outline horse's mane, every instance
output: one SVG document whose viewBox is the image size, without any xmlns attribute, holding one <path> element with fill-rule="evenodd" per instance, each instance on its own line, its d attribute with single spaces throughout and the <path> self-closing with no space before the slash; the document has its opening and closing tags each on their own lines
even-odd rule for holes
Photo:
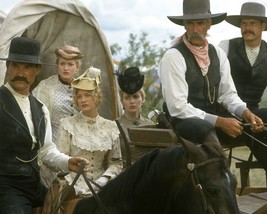
<svg viewBox="0 0 267 214">
<path fill-rule="evenodd" d="M 183 158 L 182 155 L 184 152 L 184 148 L 181 146 L 176 146 L 168 149 L 156 149 L 149 153 L 145 155 L 138 160 L 133 165 L 129 167 L 123 172 L 116 177 L 116 179 L 111 180 L 100 192 L 100 195 L 105 195 L 105 198 L 115 198 L 113 194 L 120 195 L 126 195 L 130 197 L 135 189 L 137 183 L 142 180 L 142 184 L 144 187 L 148 184 L 145 183 L 154 175 L 154 179 L 157 179 L 157 173 L 162 172 L 163 177 L 164 172 L 168 172 L 177 168 L 178 163 L 179 159 Z M 206 159 L 214 157 L 223 158 L 221 159 L 226 160 L 226 157 L 224 153 L 219 144 L 213 143 L 208 143 L 210 142 L 199 145 L 202 149 L 195 147 L 189 149 L 195 149 L 197 150 L 196 154 L 202 153 L 206 158 Z"/>
<path fill-rule="evenodd" d="M 148 181 L 148 177 L 150 180 L 152 176 L 156 175 L 156 171 L 160 171 L 164 172 L 164 167 L 166 170 L 166 166 L 172 167 L 172 164 L 177 164 L 178 160 L 174 156 L 170 154 L 168 155 L 165 150 L 156 149 L 151 152 L 143 156 L 138 160 L 131 166 L 129 167 L 123 172 L 116 177 L 116 179 L 110 181 L 98 194 L 103 195 L 107 198 L 115 198 L 114 195 L 127 195 L 127 197 L 131 197 L 134 190 L 138 182 L 142 181 L 142 185 L 147 186 L 146 181 Z M 180 157 L 183 151 L 184 151 L 182 146 L 176 146 L 175 149 L 176 157 Z M 172 149 L 168 152 L 173 152 Z M 165 154 L 162 153 L 165 151 Z"/>
</svg>

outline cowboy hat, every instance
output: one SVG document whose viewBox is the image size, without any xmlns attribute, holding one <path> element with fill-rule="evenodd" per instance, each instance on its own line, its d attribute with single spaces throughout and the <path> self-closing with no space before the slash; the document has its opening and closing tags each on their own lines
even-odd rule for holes
<svg viewBox="0 0 267 214">
<path fill-rule="evenodd" d="M 247 2 L 242 5 L 240 15 L 231 15 L 226 17 L 225 21 L 237 27 L 240 27 L 240 23 L 242 18 L 247 18 L 256 19 L 261 21 L 265 23 L 267 23 L 267 18 L 265 15 L 265 8 L 262 4 L 254 2 Z M 267 24 L 265 30 L 266 31 L 267 29 Z"/>
<path fill-rule="evenodd" d="M 217 24 L 221 22 L 225 19 L 227 13 L 225 13 L 211 14 L 210 9 L 210 1 L 208 0 L 184 0 L 183 3 L 183 16 L 168 16 L 168 19 L 176 24 L 184 26 L 184 20 L 192 20 L 211 19 L 212 21 L 212 25 Z"/>
<path fill-rule="evenodd" d="M 101 75 L 100 77 L 101 70 L 93 67 L 91 66 L 80 76 L 72 81 L 71 86 L 74 88 L 84 90 L 93 90 L 100 84 L 101 80 Z"/>
<path fill-rule="evenodd" d="M 126 93 L 131 95 L 132 94 L 136 93 L 138 91 L 143 87 L 144 81 L 144 75 L 141 75 L 140 72 L 139 68 L 135 67 L 130 67 L 118 73 L 118 83 L 120 87 L 121 90 Z"/>
<path fill-rule="evenodd" d="M 12 39 L 11 42 L 9 50 L 8 58 L 0 58 L 0 60 L 3 60 L 16 62 L 20 62 L 32 64 L 43 64 L 40 59 L 40 42 L 34 39 L 25 37 L 16 37 Z"/>
</svg>

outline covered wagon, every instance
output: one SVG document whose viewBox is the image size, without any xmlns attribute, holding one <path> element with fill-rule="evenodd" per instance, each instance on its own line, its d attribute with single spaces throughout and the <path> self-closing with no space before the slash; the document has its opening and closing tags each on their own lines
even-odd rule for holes
<svg viewBox="0 0 267 214">
<path fill-rule="evenodd" d="M 113 62 L 109 47 L 105 36 L 94 16 L 84 4 L 77 0 L 62 0 L 58 1 L 52 0 L 24 0 L 18 4 L 8 13 L 3 22 L 0 31 L 0 57 L 6 58 L 8 54 L 10 42 L 12 38 L 21 36 L 33 38 L 41 42 L 42 47 L 41 52 L 42 61 L 49 64 L 44 66 L 33 87 L 37 85 L 41 80 L 50 76 L 56 73 L 55 62 L 55 49 L 61 46 L 65 43 L 77 46 L 84 54 L 80 71 L 80 74 L 86 70 L 89 66 L 93 66 L 97 68 L 101 69 L 102 87 L 104 96 L 102 104 L 99 109 L 99 113 L 106 118 L 110 119 L 114 119 L 118 116 L 119 110 L 116 80 L 114 73 Z M 5 82 L 5 61 L 0 61 L 0 78 L 1 84 Z"/>
<path fill-rule="evenodd" d="M 6 16 L 5 11 L 4 13 L 1 9 L 0 12 L 0 28 Z"/>
</svg>

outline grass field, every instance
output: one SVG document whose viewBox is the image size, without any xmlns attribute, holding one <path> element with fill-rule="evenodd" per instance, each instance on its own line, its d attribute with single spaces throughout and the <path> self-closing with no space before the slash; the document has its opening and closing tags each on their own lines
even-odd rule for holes
<svg viewBox="0 0 267 214">
<path fill-rule="evenodd" d="M 251 169 L 250 172 L 250 186 L 255 187 L 266 187 L 266 179 L 265 170 L 261 169 Z M 233 149 L 233 156 L 245 160 L 247 160 L 249 156 L 250 152 L 250 150 L 245 146 L 241 147 L 238 147 Z M 240 187 L 240 174 L 239 169 L 236 169 L 235 167 L 235 163 L 238 162 L 234 159 L 232 159 L 231 167 L 230 168 L 233 174 L 235 174 L 237 178 L 238 182 L 238 187 Z M 225 152 L 228 154 L 228 151 Z"/>
<path fill-rule="evenodd" d="M 262 169 L 252 169 L 250 172 L 250 182 L 251 186 L 256 187 L 266 187 L 266 178 L 265 171 Z M 247 146 L 246 148 L 245 146 L 243 147 L 234 148 L 233 152 L 233 156 L 235 156 L 245 160 L 247 160 L 249 156 L 250 152 L 250 151 Z M 267 108 L 267 88 L 266 88 L 263 94 L 262 99 L 259 105 L 261 109 L 262 108 Z M 238 185 L 240 188 L 240 176 L 239 169 L 236 169 L 235 166 L 235 162 L 237 161 L 233 161 L 233 162 L 231 165 L 231 171 L 237 176 L 239 184 Z"/>
</svg>

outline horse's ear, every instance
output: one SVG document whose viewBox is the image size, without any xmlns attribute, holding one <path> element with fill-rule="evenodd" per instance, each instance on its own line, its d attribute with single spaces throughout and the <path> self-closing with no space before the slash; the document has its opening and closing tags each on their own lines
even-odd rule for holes
<svg viewBox="0 0 267 214">
<path fill-rule="evenodd" d="M 199 148 L 200 144 L 198 145 L 195 144 L 185 139 L 182 139 L 181 145 L 182 144 L 189 159 L 193 160 L 191 161 L 197 161 L 204 160 L 208 157 L 207 156 L 203 150 Z"/>
<path fill-rule="evenodd" d="M 207 141 L 209 142 L 204 142 L 203 145 L 208 149 L 214 154 L 215 154 L 220 157 L 222 157 L 226 159 L 227 159 L 227 158 L 223 150 L 222 149 L 221 145 L 217 142 L 213 141 Z"/>
</svg>

